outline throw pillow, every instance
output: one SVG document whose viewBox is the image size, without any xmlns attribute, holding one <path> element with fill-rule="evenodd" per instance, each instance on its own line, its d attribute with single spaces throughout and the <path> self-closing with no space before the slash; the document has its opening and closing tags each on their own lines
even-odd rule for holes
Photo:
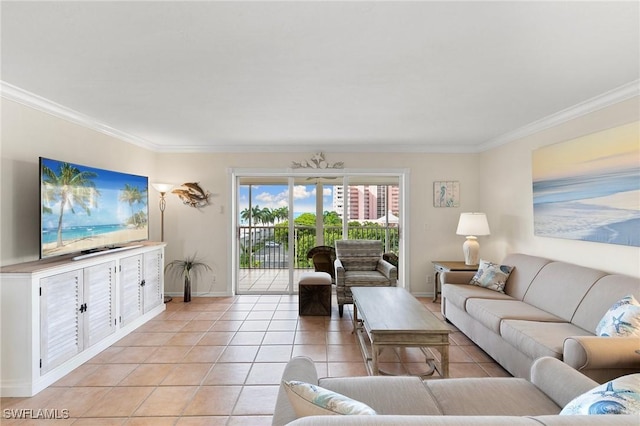
<svg viewBox="0 0 640 426">
<path fill-rule="evenodd" d="M 640 414 L 640 373 L 620 377 L 599 386 L 577 397 L 567 404 L 559 414 L 563 415 L 617 414 Z"/>
<path fill-rule="evenodd" d="M 375 411 L 367 405 L 335 392 L 328 390 L 316 385 L 298 381 L 284 381 L 283 384 L 290 402 L 293 407 L 295 412 L 298 417 L 318 415 L 376 415 Z"/>
<path fill-rule="evenodd" d="M 496 291 L 504 293 L 504 289 L 508 278 L 513 269 L 513 266 L 501 265 L 484 260 L 480 260 L 478 271 L 471 280 L 470 284 L 475 285 Z"/>
<path fill-rule="evenodd" d="M 599 336 L 605 336 L 622 337 L 627 336 L 640 337 L 640 305 L 633 295 L 628 295 L 616 302 L 613 305 L 599 322 L 596 328 L 596 334 Z"/>
</svg>

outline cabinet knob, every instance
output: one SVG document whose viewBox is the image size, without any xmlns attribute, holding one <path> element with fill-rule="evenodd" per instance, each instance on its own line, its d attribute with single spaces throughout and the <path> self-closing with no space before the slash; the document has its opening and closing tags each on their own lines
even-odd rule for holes
<svg viewBox="0 0 640 426">
<path fill-rule="evenodd" d="M 145 280 L 142 280 L 140 284 L 141 286 L 145 286 L 146 283 Z"/>
</svg>

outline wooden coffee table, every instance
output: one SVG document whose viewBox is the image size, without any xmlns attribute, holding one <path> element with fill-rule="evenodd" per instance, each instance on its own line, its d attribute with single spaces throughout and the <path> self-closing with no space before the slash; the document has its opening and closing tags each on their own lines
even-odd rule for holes
<svg viewBox="0 0 640 426">
<path fill-rule="evenodd" d="M 383 349 L 389 347 L 419 347 L 425 355 L 430 370 L 422 375 L 430 375 L 435 370 L 444 378 L 449 377 L 449 335 L 450 331 L 441 321 L 405 289 L 397 287 L 352 287 L 352 292 L 354 304 L 354 331 L 358 338 L 369 375 L 379 375 L 378 356 Z M 427 351 L 427 347 L 435 349 L 440 353 L 440 363 L 436 362 Z M 366 340 L 366 335 L 371 344 L 370 353 Z"/>
</svg>

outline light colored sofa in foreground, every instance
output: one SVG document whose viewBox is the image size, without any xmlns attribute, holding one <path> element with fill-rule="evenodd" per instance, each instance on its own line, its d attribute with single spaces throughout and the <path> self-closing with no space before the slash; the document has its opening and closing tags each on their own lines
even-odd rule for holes
<svg viewBox="0 0 640 426">
<path fill-rule="evenodd" d="M 422 380 L 415 376 L 374 376 L 318 379 L 314 361 L 305 357 L 297 357 L 290 360 L 283 374 L 283 381 L 296 380 L 320 386 L 368 405 L 377 415 L 326 415 L 297 417 L 283 384 L 279 390 L 272 425 L 277 426 L 289 424 L 293 426 L 318 425 L 527 425 L 535 426 L 598 425 L 640 425 L 640 415 L 558 415 L 563 407 L 576 397 L 596 387 L 597 383 L 558 360 L 550 357 L 539 359 L 532 367 L 531 382 L 520 378 L 479 378 Z"/>
<path fill-rule="evenodd" d="M 441 274 L 442 295 L 441 308 L 443 316 L 459 329 L 514 376 L 528 379 L 534 360 L 544 356 L 558 358 L 584 374 L 601 383 L 620 376 L 640 371 L 640 339 L 632 337 L 601 337 L 594 335 L 598 323 L 615 302 L 628 295 L 633 295 L 640 301 L 640 280 L 632 277 L 612 274 L 576 265 L 523 254 L 510 254 L 501 263 L 513 267 L 503 293 L 469 284 L 474 272 L 449 272 Z"/>
</svg>

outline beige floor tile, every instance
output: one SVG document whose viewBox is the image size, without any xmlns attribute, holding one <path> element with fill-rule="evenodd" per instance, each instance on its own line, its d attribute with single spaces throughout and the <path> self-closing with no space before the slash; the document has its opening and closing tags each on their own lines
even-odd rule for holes
<svg viewBox="0 0 640 426">
<path fill-rule="evenodd" d="M 169 333 L 155 332 L 151 333 L 141 332 L 135 332 L 126 336 L 115 343 L 115 346 L 161 346 L 165 344 L 175 333 Z"/>
<path fill-rule="evenodd" d="M 193 415 L 197 416 L 208 415 L 214 416 L 218 415 L 227 415 L 231 413 L 241 391 L 242 387 L 238 386 L 202 386 L 196 393 L 192 400 L 185 410 L 184 415 L 190 416 Z"/>
<path fill-rule="evenodd" d="M 175 366 L 175 364 L 140 364 L 133 372 L 119 382 L 117 386 L 158 386 L 172 370 Z"/>
<path fill-rule="evenodd" d="M 297 331 L 295 337 L 294 344 L 317 344 L 321 345 L 326 344 L 326 331 L 321 331 L 315 330 L 317 331 Z"/>
<path fill-rule="evenodd" d="M 273 319 L 270 323 L 268 327 L 268 331 L 295 331 L 297 326 L 297 320 L 294 319 L 290 320 L 277 320 Z"/>
<path fill-rule="evenodd" d="M 112 346 L 105 349 L 95 356 L 90 359 L 87 363 L 103 363 L 107 362 L 114 356 L 126 348 L 122 347 Z"/>
<path fill-rule="evenodd" d="M 362 354 L 359 345 L 327 345 L 327 362 L 356 362 L 363 361 Z"/>
<path fill-rule="evenodd" d="M 136 332 L 177 332 L 182 330 L 187 323 L 187 321 L 183 320 L 152 320 L 137 329 L 136 328 Z"/>
<path fill-rule="evenodd" d="M 277 320 L 293 319 L 297 319 L 298 317 L 298 311 L 296 307 L 296 310 L 292 311 L 285 310 L 281 311 L 276 311 L 273 315 L 272 319 Z"/>
<path fill-rule="evenodd" d="M 196 385 L 200 385 L 210 370 L 213 364 L 205 363 L 191 363 L 189 364 L 177 364 L 165 378 L 160 385 L 165 386 L 173 386 Z"/>
<path fill-rule="evenodd" d="M 170 318 L 173 320 L 183 320 L 188 321 L 193 319 L 198 316 L 201 312 L 192 312 L 186 311 L 182 310 L 184 311 L 177 312 Z"/>
<path fill-rule="evenodd" d="M 286 362 L 290 360 L 292 355 L 292 351 L 293 345 L 262 345 L 259 349 L 254 362 Z"/>
<path fill-rule="evenodd" d="M 278 386 L 244 386 L 233 411 L 233 415 L 272 415 L 276 400 L 278 391 Z"/>
<path fill-rule="evenodd" d="M 175 424 L 180 419 L 177 417 L 145 417 L 139 418 L 133 417 L 126 420 L 125 425 L 128 426 L 171 426 Z"/>
<path fill-rule="evenodd" d="M 83 418 L 75 421 L 72 425 L 87 426 L 112 426 L 123 425 L 127 419 L 125 418 Z"/>
<path fill-rule="evenodd" d="M 192 320 L 187 323 L 182 329 L 181 331 L 193 332 L 200 331 L 204 332 L 208 331 L 212 327 L 216 320 Z"/>
<path fill-rule="evenodd" d="M 80 381 L 84 379 L 89 375 L 95 372 L 99 368 L 101 364 L 94 364 L 86 363 L 81 365 L 71 372 L 54 383 L 52 386 L 73 386 L 77 385 Z"/>
<path fill-rule="evenodd" d="M 253 364 L 246 381 L 246 385 L 279 385 L 282 379 L 282 374 L 286 365 L 286 362 L 282 363 L 259 363 L 257 362 Z"/>
<path fill-rule="evenodd" d="M 454 378 L 475 377 L 487 377 L 488 373 L 481 367 L 475 363 L 450 363 L 449 369 L 450 377 Z"/>
<path fill-rule="evenodd" d="M 145 363 L 176 363 L 181 361 L 187 354 L 191 348 L 187 347 L 177 346 L 167 346 L 165 347 L 160 347 L 152 354 L 145 360 Z"/>
<path fill-rule="evenodd" d="M 270 321 L 262 320 L 257 320 L 253 321 L 245 321 L 240 327 L 237 331 L 267 331 L 269 327 Z M 276 330 L 279 331 L 286 331 L 284 330 Z"/>
<path fill-rule="evenodd" d="M 326 333 L 327 344 L 338 345 L 354 345 L 358 344 L 356 336 L 350 331 L 330 331 Z"/>
<path fill-rule="evenodd" d="M 111 389 L 110 387 L 86 387 L 76 386 L 78 387 L 69 388 L 53 401 L 54 407 L 45 407 L 47 408 L 67 409 L 70 417 L 80 417 L 94 404 L 105 396 Z"/>
<path fill-rule="evenodd" d="M 177 421 L 176 426 L 224 426 L 228 424 L 229 416 L 204 416 L 200 417 L 194 416 L 192 417 L 182 417 Z"/>
<path fill-rule="evenodd" d="M 482 363 L 489 363 L 494 362 L 492 358 L 485 352 L 481 349 L 474 345 L 469 345 L 467 346 L 463 346 L 459 347 L 475 362 Z"/>
<path fill-rule="evenodd" d="M 305 356 L 310 358 L 315 361 L 322 362 L 327 361 L 327 345 L 321 345 L 305 344 L 301 345 L 295 344 L 293 348 L 292 356 Z"/>
<path fill-rule="evenodd" d="M 192 346 L 198 343 L 198 341 L 206 334 L 203 332 L 182 332 L 175 335 L 164 344 L 167 346 Z"/>
<path fill-rule="evenodd" d="M 249 314 L 249 312 L 240 310 L 234 311 L 231 310 L 226 312 L 218 319 L 226 321 L 238 321 L 238 320 L 242 321 L 246 319 Z"/>
<path fill-rule="evenodd" d="M 155 387 L 120 387 L 113 388 L 101 399 L 87 410 L 82 417 L 129 417 L 153 391 Z"/>
<path fill-rule="evenodd" d="M 221 363 L 219 364 L 215 364 L 206 377 L 202 385 L 240 385 L 244 384 L 252 365 L 251 363 Z"/>
<path fill-rule="evenodd" d="M 138 367 L 138 364 L 100 364 L 97 369 L 77 382 L 77 386 L 114 386 L 120 382 L 134 370 Z"/>
<path fill-rule="evenodd" d="M 126 347 L 121 351 L 113 356 L 107 361 L 104 363 L 142 363 L 146 361 L 154 352 L 158 350 L 158 347 L 141 347 L 136 346 L 132 347 Z"/>
<path fill-rule="evenodd" d="M 498 364 L 494 362 L 482 362 L 478 364 L 482 369 L 486 371 L 489 376 L 494 377 L 511 377 L 510 373 L 503 368 L 503 367 Z"/>
<path fill-rule="evenodd" d="M 254 311 L 256 312 L 251 312 L 246 316 L 246 320 L 271 320 L 274 314 L 274 311 Z"/>
<path fill-rule="evenodd" d="M 329 362 L 328 365 L 328 377 L 344 377 L 363 376 L 367 376 L 367 372 L 365 366 L 363 362 L 348 362 L 350 363 L 342 362 Z"/>
<path fill-rule="evenodd" d="M 257 332 L 237 332 L 230 342 L 229 345 L 258 345 L 262 344 L 264 337 L 266 333 L 259 331 Z"/>
<path fill-rule="evenodd" d="M 266 332 L 263 339 L 262 344 L 265 345 L 281 345 L 279 344 L 288 345 L 292 345 L 294 341 L 295 336 L 295 332 L 291 331 L 286 331 L 284 332 Z"/>
<path fill-rule="evenodd" d="M 198 341 L 198 345 L 211 346 L 228 345 L 233 338 L 236 332 L 228 331 L 210 331 L 205 333 L 203 337 Z"/>
<path fill-rule="evenodd" d="M 182 362 L 187 363 L 213 363 L 217 361 L 224 350 L 226 346 L 194 346 L 182 360 Z"/>
<path fill-rule="evenodd" d="M 253 362 L 257 353 L 259 346 L 228 346 L 219 358 L 217 362 L 224 363 L 229 362 L 233 363 L 240 362 Z"/>
<path fill-rule="evenodd" d="M 205 321 L 216 321 L 222 318 L 226 315 L 226 313 L 221 311 L 205 311 L 203 312 L 198 312 L 194 320 Z"/>
<path fill-rule="evenodd" d="M 133 415 L 138 417 L 155 416 L 177 416 L 181 415 L 184 409 L 190 402 L 194 394 L 198 388 L 194 386 L 169 386 L 165 387 L 157 387 L 153 392 L 134 413 Z"/>
</svg>

